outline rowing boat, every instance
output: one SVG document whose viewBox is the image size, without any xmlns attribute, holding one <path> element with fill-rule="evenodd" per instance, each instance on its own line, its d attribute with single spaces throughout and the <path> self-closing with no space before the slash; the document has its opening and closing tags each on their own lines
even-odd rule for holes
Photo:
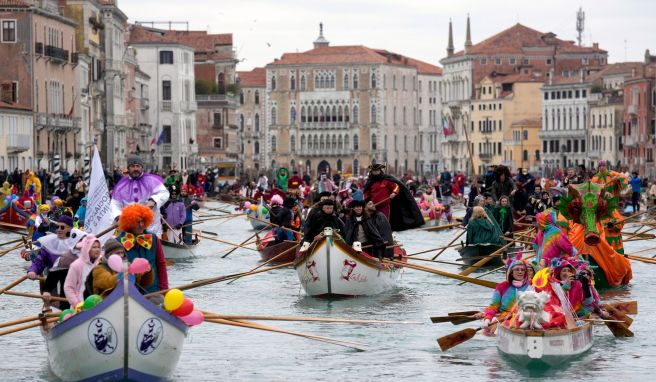
<svg viewBox="0 0 656 382">
<path fill-rule="evenodd" d="M 177 242 L 173 242 L 163 239 L 161 241 L 163 247 L 165 258 L 168 259 L 175 260 L 188 258 L 197 256 L 193 251 L 198 245 L 200 241 L 200 238 L 195 238 L 191 244 L 186 244 L 181 241 Z"/>
<path fill-rule="evenodd" d="M 377 259 L 362 252 L 357 252 L 340 237 L 328 229 L 323 238 L 314 242 L 307 251 L 299 253 L 294 265 L 303 288 L 308 295 L 315 297 L 348 297 L 379 294 L 395 287 L 402 271 L 402 267 L 383 264 Z M 395 255 L 399 254 L 403 256 L 406 252 L 395 246 Z"/>
<path fill-rule="evenodd" d="M 188 329 L 187 325 L 177 317 L 163 310 L 146 299 L 126 277 L 106 299 L 92 309 L 78 313 L 67 320 L 53 327 L 41 328 L 46 341 L 50 368 L 57 377 L 66 381 L 86 381 L 115 380 L 148 381 L 165 379 L 171 375 L 179 360 Z"/>
<path fill-rule="evenodd" d="M 526 368 L 551 368 L 570 361 L 589 350 L 592 346 L 594 341 L 592 330 L 592 326 L 588 321 L 581 326 L 571 329 L 529 330 L 509 328 L 499 324 L 498 328 L 497 345 L 499 352 Z"/>
<path fill-rule="evenodd" d="M 256 219 L 249 219 L 249 216 L 246 217 L 250 222 L 254 230 L 260 231 L 268 225 L 266 222 L 270 221 L 270 216 L 267 208 L 264 203 L 263 198 L 260 198 L 260 200 L 256 207 L 256 211 L 251 211 L 251 215 L 252 213 Z"/>
<path fill-rule="evenodd" d="M 27 224 L 30 219 L 31 213 L 21 208 L 17 201 L 6 202 L 5 200 L 4 206 L 0 207 L 0 226 L 7 229 L 16 230 L 25 230 Z"/>
<path fill-rule="evenodd" d="M 290 249 L 297 246 L 297 242 L 291 241 L 285 241 L 275 244 L 275 229 L 271 229 L 262 240 L 257 240 L 257 249 L 259 252 L 263 261 L 267 261 L 284 252 L 286 253 L 271 263 L 285 263 L 294 261 L 296 253 L 296 251 Z"/>
<path fill-rule="evenodd" d="M 474 264 L 485 257 L 492 254 L 503 246 L 492 244 L 471 244 L 458 249 L 462 260 L 464 264 L 469 266 Z M 492 266 L 496 267 L 504 265 L 503 264 L 501 256 L 495 256 L 489 261 L 484 266 Z"/>
</svg>

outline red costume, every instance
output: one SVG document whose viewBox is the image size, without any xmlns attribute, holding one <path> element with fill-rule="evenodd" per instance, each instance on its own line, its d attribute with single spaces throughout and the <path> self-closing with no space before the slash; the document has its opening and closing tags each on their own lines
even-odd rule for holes
<svg viewBox="0 0 656 382">
<path fill-rule="evenodd" d="M 298 189 L 302 184 L 302 178 L 297 175 L 293 176 L 288 180 L 288 189 Z"/>
<path fill-rule="evenodd" d="M 364 194 L 364 199 L 369 199 L 375 203 L 377 210 L 384 214 L 389 221 L 390 215 L 390 202 L 391 204 L 390 196 L 393 192 L 396 195 L 399 191 L 399 186 L 395 183 L 386 179 L 383 179 L 372 184 L 372 185 Z"/>
</svg>

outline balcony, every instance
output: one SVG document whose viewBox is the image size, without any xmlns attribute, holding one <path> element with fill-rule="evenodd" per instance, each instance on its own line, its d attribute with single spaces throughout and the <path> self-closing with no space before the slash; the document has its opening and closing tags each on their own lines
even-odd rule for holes
<svg viewBox="0 0 656 382">
<path fill-rule="evenodd" d="M 346 122 L 302 122 L 299 124 L 300 128 L 305 130 L 318 129 L 348 129 L 351 127 L 351 123 L 347 121 Z"/>
<path fill-rule="evenodd" d="M 141 98 L 143 99 L 140 99 L 140 106 L 141 110 L 148 110 L 149 108 L 149 99 L 145 98 Z"/>
<path fill-rule="evenodd" d="M 493 154 L 489 153 L 481 153 L 478 155 L 481 160 L 486 161 L 490 161 L 493 156 Z"/>
<path fill-rule="evenodd" d="M 32 135 L 28 134 L 15 134 L 7 136 L 7 143 L 6 145 L 8 154 L 24 152 L 29 150 L 31 146 L 32 140 Z"/>
<path fill-rule="evenodd" d="M 633 115 L 637 115 L 637 105 L 633 104 L 632 104 L 628 106 L 627 110 L 628 114 Z"/>
<path fill-rule="evenodd" d="M 74 118 L 63 115 L 46 115 L 46 122 L 44 126 L 48 128 L 49 131 L 67 132 L 71 132 L 75 130 L 80 128 L 80 118 Z M 38 125 L 39 125 L 43 122 L 43 118 L 37 115 Z"/>
<path fill-rule="evenodd" d="M 180 108 L 182 112 L 192 112 L 197 110 L 197 103 L 192 101 L 181 101 L 180 104 Z"/>
<path fill-rule="evenodd" d="M 52 59 L 61 63 L 67 63 L 69 60 L 69 51 L 64 49 L 49 45 L 45 45 L 45 56 L 52 58 Z"/>
<path fill-rule="evenodd" d="M 238 108 L 240 104 L 237 97 L 231 95 L 223 94 L 205 94 L 207 95 L 196 94 L 196 103 L 203 107 L 204 105 L 211 106 L 222 106 L 234 108 Z"/>
<path fill-rule="evenodd" d="M 538 132 L 538 136 L 540 139 L 559 138 L 586 138 L 586 132 L 583 128 L 578 130 L 542 130 Z"/>
<path fill-rule="evenodd" d="M 161 145 L 161 152 L 164 153 L 172 153 L 172 147 L 171 143 L 165 143 Z"/>
<path fill-rule="evenodd" d="M 460 140 L 460 139 L 457 133 L 452 134 L 448 135 L 447 135 L 445 140 L 448 142 L 459 142 Z"/>
<path fill-rule="evenodd" d="M 172 111 L 172 101 L 168 100 L 165 100 L 161 101 L 161 111 Z"/>
</svg>

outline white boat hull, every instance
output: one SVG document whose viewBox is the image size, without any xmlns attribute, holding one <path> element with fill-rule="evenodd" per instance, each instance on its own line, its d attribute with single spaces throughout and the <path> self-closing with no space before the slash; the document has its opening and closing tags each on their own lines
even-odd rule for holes
<svg viewBox="0 0 656 382">
<path fill-rule="evenodd" d="M 162 240 L 162 242 L 164 253 L 166 259 L 177 260 L 189 258 L 197 256 L 193 251 L 197 244 L 193 244 L 187 245 L 182 243 L 173 243 L 166 241 Z"/>
<path fill-rule="evenodd" d="M 301 283 L 307 294 L 314 297 L 344 297 L 374 295 L 387 291 L 395 287 L 403 268 L 382 266 L 377 259 L 356 252 L 339 238 L 335 237 L 330 240 L 326 238 L 322 239 L 309 249 L 305 255 L 296 261 L 294 265 Z"/>
<path fill-rule="evenodd" d="M 535 367 L 554 367 L 567 362 L 589 350 L 592 346 L 594 341 L 591 323 L 585 323 L 584 325 L 575 329 L 533 330 L 510 329 L 499 325 L 497 340 L 497 346 L 499 351 L 521 365 L 528 368 Z"/>
<path fill-rule="evenodd" d="M 124 293 L 126 283 L 119 283 L 116 289 L 100 304 L 91 310 L 80 313 L 44 333 L 47 345 L 50 368 L 57 377 L 65 381 L 98 381 L 127 379 L 137 381 L 148 381 L 165 379 L 172 374 L 180 357 L 188 328 L 181 320 L 149 302 L 130 283 L 128 293 Z"/>
</svg>

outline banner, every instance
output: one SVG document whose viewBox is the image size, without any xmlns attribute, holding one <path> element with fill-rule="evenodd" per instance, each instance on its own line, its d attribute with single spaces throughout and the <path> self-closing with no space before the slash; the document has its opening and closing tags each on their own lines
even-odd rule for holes
<svg viewBox="0 0 656 382">
<path fill-rule="evenodd" d="M 87 206 L 84 231 L 96 234 L 110 227 L 115 222 L 111 215 L 110 197 L 107 184 L 104 173 L 97 146 L 94 146 L 94 152 L 91 166 L 91 170 L 89 190 L 87 197 Z M 112 236 L 113 232 L 111 231 L 98 239 L 103 243 Z"/>
</svg>

